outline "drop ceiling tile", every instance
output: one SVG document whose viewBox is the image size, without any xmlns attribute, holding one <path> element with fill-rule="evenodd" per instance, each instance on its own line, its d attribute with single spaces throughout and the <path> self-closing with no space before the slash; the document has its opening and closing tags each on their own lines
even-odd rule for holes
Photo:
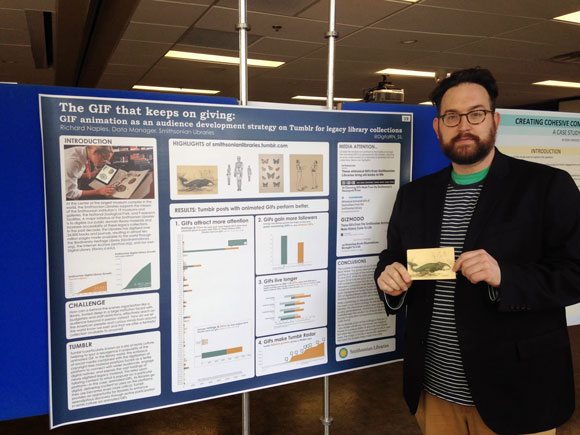
<svg viewBox="0 0 580 435">
<path fill-rule="evenodd" d="M 0 62 L 2 65 L 2 70 L 5 65 L 11 65 L 15 63 L 23 63 L 27 65 L 32 67 L 34 66 L 31 49 L 30 45 L 4 45 L 0 44 Z"/>
<path fill-rule="evenodd" d="M 145 41 L 136 41 L 123 39 L 119 43 L 113 56 L 145 56 L 155 58 L 159 58 L 165 55 L 171 48 L 173 44 L 169 43 L 161 43 Z"/>
<path fill-rule="evenodd" d="M 134 77 L 115 74 L 111 74 L 105 73 L 101 77 L 96 87 L 102 89 L 106 89 L 127 90 L 131 89 L 135 82 Z"/>
<path fill-rule="evenodd" d="M 56 0 L 0 0 L 0 8 L 10 9 L 33 10 L 37 10 L 50 12 L 54 12 L 56 9 Z"/>
<path fill-rule="evenodd" d="M 296 78 L 310 80 L 327 80 L 328 76 L 328 68 L 326 59 L 318 59 L 302 58 L 275 69 L 262 73 L 266 76 L 277 77 L 289 79 Z M 334 70 L 335 80 L 351 80 L 354 78 L 363 78 L 368 77 L 372 84 L 375 80 L 376 76 L 376 71 L 382 67 L 383 63 L 371 62 L 348 62 L 336 60 Z"/>
<path fill-rule="evenodd" d="M 326 41 L 324 36 L 328 29 L 328 23 L 320 21 L 254 12 L 248 12 L 247 21 L 251 28 L 250 35 L 256 35 L 267 36 L 277 38 L 301 41 L 320 42 Z M 196 27 L 215 30 L 232 31 L 235 27 L 238 21 L 237 10 L 226 8 L 214 7 L 196 23 Z M 337 25 L 337 31 L 341 34 L 346 35 L 358 29 L 356 26 Z M 278 31 L 272 26 L 282 26 Z"/>
<path fill-rule="evenodd" d="M 469 56 L 453 53 L 440 53 L 440 54 L 424 57 L 409 65 L 417 69 L 425 68 L 440 69 L 449 72 L 459 69 L 477 66 L 489 69 L 495 75 L 506 73 L 514 73 L 521 74 L 523 71 L 529 74 L 530 81 L 537 81 L 549 79 L 573 81 L 577 81 L 580 76 L 580 65 L 576 64 L 560 64 L 548 61 L 524 61 L 520 59 L 513 59 L 477 56 L 473 55 Z"/>
<path fill-rule="evenodd" d="M 494 38 L 486 38 L 464 46 L 449 50 L 451 52 L 472 55 L 490 56 L 495 57 L 527 60 L 540 59 L 547 59 L 561 53 L 561 48 L 551 44 L 535 43 Z"/>
<path fill-rule="evenodd" d="M 390 2 L 383 0 L 366 0 L 364 6 L 355 1 L 342 1 L 336 3 L 336 22 L 339 23 L 360 26 L 365 26 L 375 22 L 405 8 L 409 7 L 409 4 L 398 2 Z M 299 14 L 298 17 L 325 21 L 329 21 L 329 0 L 321 0 Z"/>
<path fill-rule="evenodd" d="M 570 24 L 552 21 L 547 21 L 529 27 L 508 32 L 501 34 L 501 38 L 518 40 L 522 41 L 552 44 L 562 49 L 562 53 L 569 51 L 574 51 L 579 49 L 580 33 L 580 25 Z"/>
<path fill-rule="evenodd" d="M 22 84 L 44 84 L 48 85 L 54 83 L 54 69 L 35 69 L 34 66 L 29 67 L 29 66 L 21 64 L 16 64 L 6 65 L 4 63 L 0 69 L 0 81 L 15 82 Z"/>
<path fill-rule="evenodd" d="M 364 47 L 376 47 L 388 49 L 402 49 L 406 50 L 431 51 L 440 51 L 457 47 L 476 41 L 480 37 L 470 36 L 447 35 L 435 34 L 428 34 L 406 31 L 387 30 L 374 28 L 367 28 L 346 37 L 338 40 L 337 45 Z M 406 40 L 416 40 L 416 43 L 405 45 L 400 43 Z"/>
<path fill-rule="evenodd" d="M 457 0 L 423 0 L 422 5 L 443 7 L 447 8 L 468 10 L 473 11 L 525 17 L 545 18 L 548 19 L 563 15 L 572 12 L 577 11 L 580 7 L 577 0 L 561 0 L 549 2 L 545 0 L 508 0 L 463 1 L 459 3 Z"/>
<path fill-rule="evenodd" d="M 325 80 L 328 74 L 326 61 L 323 59 L 308 59 L 304 58 L 287 64 L 268 72 L 267 76 L 282 78 L 298 78 L 308 80 Z"/>
<path fill-rule="evenodd" d="M 123 75 L 135 77 L 136 80 L 142 76 L 149 70 L 149 66 L 138 65 L 109 63 L 106 68 L 104 72 L 106 74 Z"/>
<path fill-rule="evenodd" d="M 30 39 L 29 35 L 27 31 L 20 30 L 8 29 L 0 28 L 0 44 L 23 45 L 30 45 Z"/>
<path fill-rule="evenodd" d="M 500 70 L 507 71 L 521 71 L 526 69 L 528 63 L 524 61 L 473 55 L 468 56 L 456 53 L 444 52 L 432 55 L 428 55 L 413 62 L 409 65 L 418 69 L 443 70 L 450 72 L 460 69 L 473 67 L 477 66 L 490 69 L 492 73 Z"/>
<path fill-rule="evenodd" d="M 482 36 L 489 36 L 538 23 L 538 19 L 507 16 L 496 14 L 490 14 L 424 6 L 420 5 L 415 5 L 372 25 L 374 27 L 395 30 L 401 30 L 443 34 Z"/>
<path fill-rule="evenodd" d="M 160 58 L 160 56 L 153 56 L 145 54 L 139 53 L 128 53 L 122 50 L 120 51 L 116 50 L 113 54 L 109 60 L 110 63 L 125 64 L 140 66 L 151 66 L 155 64 Z"/>
<path fill-rule="evenodd" d="M 189 45 L 231 50 L 239 50 L 239 36 L 238 32 L 229 32 L 217 30 L 213 30 L 194 27 L 184 34 L 182 38 L 179 41 L 180 44 L 185 44 Z M 247 34 L 248 45 L 250 45 L 262 37 L 258 35 Z"/>
<path fill-rule="evenodd" d="M 131 19 L 132 21 L 155 24 L 162 24 L 176 26 L 184 26 L 189 27 L 196 21 L 207 8 L 208 6 L 183 3 L 179 3 L 166 1 L 141 1 Z"/>
<path fill-rule="evenodd" d="M 10 9 L 0 9 L 0 28 L 7 29 L 18 29 L 24 31 L 28 29 L 24 11 L 20 10 Z"/>
<path fill-rule="evenodd" d="M 163 86 L 221 90 L 226 85 L 233 85 L 237 86 L 239 73 L 237 67 L 233 66 L 191 62 L 180 62 L 169 59 L 164 59 L 157 64 L 140 79 L 139 84 L 159 86 Z"/>
<path fill-rule="evenodd" d="M 174 3 L 182 3 L 198 5 L 203 5 L 208 6 L 206 5 L 210 5 L 216 0 L 167 0 L 165 1 L 170 1 Z M 149 1 L 157 1 L 155 0 L 146 0 Z M 145 0 L 140 0 L 143 1 Z"/>
<path fill-rule="evenodd" d="M 266 37 L 249 46 L 249 53 L 273 55 L 278 55 L 290 57 L 299 57 L 310 54 L 317 49 L 323 47 L 324 43 L 301 42 L 275 38 Z"/>
<path fill-rule="evenodd" d="M 188 27 L 182 26 L 173 26 L 154 24 L 135 22 L 131 22 L 123 35 L 123 39 L 138 41 L 145 41 L 165 43 L 174 43 L 187 31 Z"/>
<path fill-rule="evenodd" d="M 367 61 L 386 63 L 405 63 L 410 61 L 433 53 L 432 51 L 411 50 L 382 48 L 349 46 L 345 45 L 337 45 L 335 48 L 335 56 L 337 60 L 344 60 L 369 62 Z M 328 58 L 328 48 L 324 47 L 309 55 L 307 57 L 320 58 Z"/>
<path fill-rule="evenodd" d="M 303 10 L 312 4 L 313 0 L 251 0 L 247 2 L 247 12 L 259 12 L 292 16 Z M 217 4 L 218 6 L 230 8 L 234 9 L 238 9 L 239 0 L 220 0 Z"/>
</svg>

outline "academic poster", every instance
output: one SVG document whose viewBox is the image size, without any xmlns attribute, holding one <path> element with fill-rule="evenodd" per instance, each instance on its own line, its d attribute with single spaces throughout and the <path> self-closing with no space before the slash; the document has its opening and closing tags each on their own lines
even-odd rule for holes
<svg viewBox="0 0 580 435">
<path fill-rule="evenodd" d="M 511 156 L 559 168 L 568 172 L 580 189 L 580 113 L 553 112 L 507 109 L 500 109 L 501 119 L 496 142 L 497 147 L 504 153 Z M 566 308 L 568 325 L 580 324 L 580 303 Z"/>
<path fill-rule="evenodd" d="M 410 172 L 413 114 L 283 110 L 114 98 L 40 95 L 40 107 L 45 167 L 49 271 L 51 426 L 165 407 L 322 376 L 401 359 L 401 317 L 386 316 L 372 279 L 378 253 L 386 247 L 386 230 L 397 190 Z"/>
</svg>

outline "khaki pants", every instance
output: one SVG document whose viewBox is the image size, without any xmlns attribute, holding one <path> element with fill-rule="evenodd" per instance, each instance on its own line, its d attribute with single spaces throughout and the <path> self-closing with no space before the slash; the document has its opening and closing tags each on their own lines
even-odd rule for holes
<svg viewBox="0 0 580 435">
<path fill-rule="evenodd" d="M 415 415 L 421 430 L 424 435 L 496 435 L 493 431 L 486 426 L 477 410 L 475 406 L 462 406 L 439 398 L 423 391 L 421 394 L 417 411 Z M 528 435 L 556 435 L 556 429 L 551 430 Z"/>
</svg>

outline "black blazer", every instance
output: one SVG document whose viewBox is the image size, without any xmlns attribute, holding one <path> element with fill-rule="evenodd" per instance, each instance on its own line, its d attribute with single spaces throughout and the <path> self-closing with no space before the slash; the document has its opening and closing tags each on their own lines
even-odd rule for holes
<svg viewBox="0 0 580 435">
<path fill-rule="evenodd" d="M 540 432 L 563 424 L 573 414 L 575 392 L 570 347 L 564 307 L 580 301 L 580 192 L 569 174 L 561 170 L 505 156 L 496 149 L 494 159 L 485 181 L 465 239 L 464 252 L 483 248 L 498 261 L 501 271 L 500 302 L 490 301 L 487 283 L 472 284 L 458 272 L 456 285 L 455 308 L 456 326 L 464 367 L 474 402 L 485 423 L 493 430 L 502 434 Z M 450 167 L 400 187 L 388 229 L 388 248 L 381 253 L 375 274 L 375 280 L 389 263 L 398 261 L 406 266 L 406 249 L 438 247 L 444 199 L 451 172 Z M 431 318 L 435 281 L 415 281 L 407 292 L 404 305 L 408 307 L 404 347 L 404 394 L 411 412 L 415 414 L 422 389 L 426 338 Z M 395 312 L 385 304 L 388 313 Z M 394 306 L 397 298 L 391 298 Z"/>
</svg>

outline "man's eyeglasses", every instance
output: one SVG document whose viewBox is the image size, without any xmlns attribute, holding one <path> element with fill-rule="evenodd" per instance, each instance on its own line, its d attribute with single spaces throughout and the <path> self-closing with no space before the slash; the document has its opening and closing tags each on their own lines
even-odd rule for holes
<svg viewBox="0 0 580 435">
<path fill-rule="evenodd" d="M 486 110 L 480 109 L 461 114 L 453 112 L 449 112 L 444 114 L 439 117 L 447 127 L 455 127 L 459 125 L 461 121 L 461 117 L 465 116 L 469 124 L 474 125 L 480 124 L 484 122 L 486 118 L 487 113 L 494 113 L 494 110 Z"/>
</svg>

